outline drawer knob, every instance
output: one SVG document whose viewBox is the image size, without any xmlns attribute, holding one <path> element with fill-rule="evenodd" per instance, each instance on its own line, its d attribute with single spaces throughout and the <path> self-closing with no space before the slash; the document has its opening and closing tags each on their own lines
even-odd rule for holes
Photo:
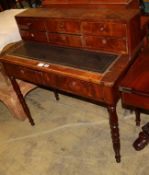
<svg viewBox="0 0 149 175">
<path fill-rule="evenodd" d="M 31 33 L 31 37 L 34 37 L 34 35 L 35 34 Z"/>
<path fill-rule="evenodd" d="M 101 32 L 104 31 L 105 28 L 104 27 L 100 27 L 100 30 Z"/>
<path fill-rule="evenodd" d="M 106 39 L 102 39 L 102 44 L 107 44 L 107 40 Z"/>
<path fill-rule="evenodd" d="M 71 84 L 72 87 L 74 87 L 78 84 L 74 81 L 72 81 Z"/>
<path fill-rule="evenodd" d="M 21 73 L 24 74 L 24 70 L 20 70 Z"/>
<path fill-rule="evenodd" d="M 65 41 L 66 41 L 66 36 L 62 36 L 62 40 Z"/>
<path fill-rule="evenodd" d="M 64 22 L 61 22 L 58 27 L 60 28 L 58 29 L 64 29 Z"/>
<path fill-rule="evenodd" d="M 27 23 L 27 26 L 30 27 L 32 23 Z"/>
<path fill-rule="evenodd" d="M 31 26 L 32 23 L 28 22 L 27 25 L 27 26 Z"/>
</svg>

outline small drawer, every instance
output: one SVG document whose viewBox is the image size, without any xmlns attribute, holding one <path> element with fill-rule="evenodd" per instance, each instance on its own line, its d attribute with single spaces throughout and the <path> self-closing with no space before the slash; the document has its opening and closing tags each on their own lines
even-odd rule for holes
<svg viewBox="0 0 149 175">
<path fill-rule="evenodd" d="M 42 82 L 43 78 L 42 73 L 38 71 L 23 67 L 24 66 L 21 66 L 10 64 L 7 63 L 7 64 L 4 63 L 5 70 L 8 75 L 13 76 L 16 78 L 27 81 L 37 84 L 41 85 L 44 83 Z"/>
<path fill-rule="evenodd" d="M 83 22 L 82 25 L 82 30 L 84 34 L 92 35 L 107 36 L 124 37 L 126 37 L 126 24 L 117 23 L 105 22 Z"/>
<path fill-rule="evenodd" d="M 47 20 L 46 25 L 47 31 L 52 32 L 67 33 L 74 34 L 78 34 L 82 33 L 80 31 L 80 22 L 76 21 L 69 21 L 53 20 Z"/>
<path fill-rule="evenodd" d="M 126 44 L 126 40 L 124 39 L 110 38 L 102 37 L 88 36 L 84 36 L 85 42 L 85 47 L 90 49 L 94 49 L 114 52 L 119 53 L 123 53 L 123 54 L 128 52 L 127 49 Z"/>
<path fill-rule="evenodd" d="M 57 89 L 62 90 L 66 92 L 87 97 L 93 97 L 93 91 L 89 82 L 87 82 L 77 79 L 69 77 L 67 77 L 65 76 L 52 73 L 46 73 L 44 74 L 44 78 L 46 81 L 46 85 Z"/>
<path fill-rule="evenodd" d="M 44 78 L 46 82 L 46 85 L 57 89 L 62 90 L 66 92 L 83 96 L 92 97 L 93 95 L 93 93 L 91 89 L 91 85 L 87 82 L 83 81 L 73 78 L 67 77 L 60 75 L 52 73 L 44 73 Z"/>
<path fill-rule="evenodd" d="M 48 42 L 48 40 L 46 34 L 47 33 L 41 32 L 34 32 L 22 30 L 20 30 L 20 33 L 23 40 L 37 41 L 42 42 Z"/>
<path fill-rule="evenodd" d="M 61 76 L 60 75 L 56 75 L 55 77 L 56 81 L 56 85 L 57 89 L 61 90 L 74 94 L 81 96 L 92 98 L 93 98 L 94 94 L 94 92 L 90 83 L 89 82 L 85 82 L 85 81 L 73 78 Z"/>
<path fill-rule="evenodd" d="M 16 16 L 16 19 L 19 29 L 26 30 L 30 30 L 43 31 L 47 31 L 45 29 L 45 25 L 43 20 L 37 19 L 23 18 L 17 18 Z"/>
<path fill-rule="evenodd" d="M 65 46 L 77 47 L 81 48 L 79 47 L 82 47 L 82 43 L 81 36 L 70 35 L 60 34 L 49 33 L 48 36 L 48 40 L 50 44 Z"/>
</svg>

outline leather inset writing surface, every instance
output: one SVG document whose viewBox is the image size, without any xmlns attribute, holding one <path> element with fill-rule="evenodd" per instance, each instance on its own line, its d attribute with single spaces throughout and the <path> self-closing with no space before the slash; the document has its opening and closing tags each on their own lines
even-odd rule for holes
<svg viewBox="0 0 149 175">
<path fill-rule="evenodd" d="M 95 52 L 80 50 L 81 49 L 66 48 L 62 47 L 52 46 L 46 44 L 33 42 L 23 42 L 25 43 L 18 48 L 9 53 L 9 55 L 19 56 L 30 59 L 34 59 L 49 63 L 62 65 L 64 66 L 68 66 L 72 67 L 89 71 L 97 72 L 102 73 L 109 67 L 118 56 L 113 54 Z"/>
</svg>

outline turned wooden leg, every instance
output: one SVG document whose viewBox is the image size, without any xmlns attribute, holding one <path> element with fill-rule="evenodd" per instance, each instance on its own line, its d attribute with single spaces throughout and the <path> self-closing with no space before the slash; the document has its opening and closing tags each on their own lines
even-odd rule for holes
<svg viewBox="0 0 149 175">
<path fill-rule="evenodd" d="M 133 146 L 137 151 L 139 151 L 143 149 L 145 149 L 143 148 L 149 144 L 149 122 L 142 127 L 142 131 L 140 132 L 138 138 L 134 141 Z"/>
<path fill-rule="evenodd" d="M 57 91 L 55 90 L 54 89 L 54 94 L 57 101 L 59 101 L 60 97 L 59 99 L 59 95 Z"/>
<path fill-rule="evenodd" d="M 27 115 L 29 122 L 32 124 L 30 125 L 35 125 L 30 113 L 30 112 L 26 103 L 20 89 L 18 84 L 15 78 L 11 76 L 12 77 L 9 77 L 10 80 L 14 90 L 16 92 L 16 96 L 17 95 L 21 105 L 22 105 L 23 108 L 25 113 L 26 113 L 26 117 Z"/>
<path fill-rule="evenodd" d="M 109 114 L 109 121 L 111 130 L 111 134 L 113 146 L 114 152 L 115 150 L 115 155 L 116 161 L 118 164 L 121 160 L 120 151 L 120 145 L 119 130 L 118 123 L 118 119 L 116 111 L 116 106 L 109 106 L 107 107 Z"/>
<path fill-rule="evenodd" d="M 140 126 L 141 119 L 140 118 L 140 113 L 139 109 L 135 109 L 136 121 L 136 126 Z"/>
</svg>

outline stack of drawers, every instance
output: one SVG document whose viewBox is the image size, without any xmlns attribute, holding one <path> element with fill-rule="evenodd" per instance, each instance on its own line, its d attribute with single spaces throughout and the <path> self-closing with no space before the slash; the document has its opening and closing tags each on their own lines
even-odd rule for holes
<svg viewBox="0 0 149 175">
<path fill-rule="evenodd" d="M 120 10 L 116 11 L 107 9 L 103 10 L 85 9 L 64 9 L 48 8 L 50 9 L 42 8 L 36 9 L 30 9 L 16 16 L 17 23 L 23 40 L 28 40 L 42 42 L 60 46 L 73 47 L 101 51 L 133 55 L 141 40 L 140 18 L 138 10 Z M 135 27 L 135 32 L 133 31 Z"/>
</svg>

